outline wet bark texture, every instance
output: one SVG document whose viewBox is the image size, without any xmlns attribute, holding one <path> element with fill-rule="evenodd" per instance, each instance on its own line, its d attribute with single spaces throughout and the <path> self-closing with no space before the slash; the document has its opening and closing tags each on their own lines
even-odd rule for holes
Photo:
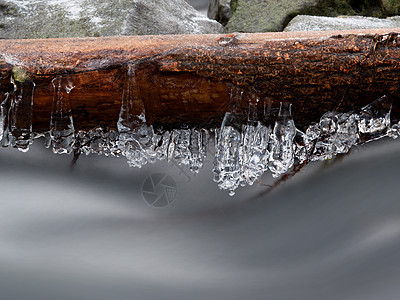
<svg viewBox="0 0 400 300">
<path fill-rule="evenodd" d="M 385 94 L 394 99 L 393 117 L 397 118 L 400 111 L 397 106 L 400 95 L 400 41 L 399 28 L 338 32 L 290 32 L 255 34 L 154 36 L 32 40 L 0 40 L 0 96 L 11 90 L 10 77 L 23 81 L 28 78 L 35 83 L 33 112 L 33 129 L 37 132 L 48 131 L 55 90 L 51 82 L 57 75 L 67 76 L 75 87 L 70 94 L 71 110 L 76 130 L 87 130 L 97 126 L 115 128 L 118 120 L 122 97 L 129 76 L 135 76 L 132 99 L 139 115 L 144 106 L 148 123 L 168 127 L 186 124 L 202 127 L 218 126 L 226 111 L 234 109 L 245 114 L 250 100 L 256 96 L 260 98 L 259 107 L 261 113 L 265 103 L 273 116 L 281 101 L 291 102 L 294 119 L 299 128 L 319 119 L 322 114 L 329 110 L 347 111 L 356 110 Z"/>
</svg>

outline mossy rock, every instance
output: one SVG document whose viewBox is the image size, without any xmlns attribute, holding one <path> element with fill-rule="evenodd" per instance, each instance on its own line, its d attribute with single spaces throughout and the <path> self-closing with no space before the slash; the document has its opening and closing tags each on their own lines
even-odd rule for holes
<svg viewBox="0 0 400 300">
<path fill-rule="evenodd" d="M 400 1 L 398 0 L 381 0 L 383 5 L 384 9 L 388 15 L 400 15 Z"/>
<path fill-rule="evenodd" d="M 208 19 L 197 11 L 184 0 L 80 0 L 60 1 L 44 0 L 40 1 L 0 0 L 0 38 L 44 38 L 67 37 L 85 37 L 131 35 L 154 34 L 174 34 L 219 33 L 224 32 L 222 25 L 215 21 Z"/>
<path fill-rule="evenodd" d="M 377 18 L 358 16 L 325 17 L 319 16 L 298 15 L 289 22 L 288 26 L 285 27 L 284 31 L 311 31 L 334 30 L 364 29 L 381 28 L 393 28 L 400 27 L 400 18 L 396 17 L 390 17 L 385 19 L 381 18 Z"/>
<path fill-rule="evenodd" d="M 283 0 L 279 1 L 273 0 L 237 0 L 236 10 L 226 26 L 229 32 L 254 32 L 281 31 L 289 22 L 293 18 L 297 15 L 304 15 L 325 16 L 334 17 L 344 15 L 353 15 L 377 17 L 386 17 L 395 15 L 400 13 L 400 0 Z"/>
</svg>

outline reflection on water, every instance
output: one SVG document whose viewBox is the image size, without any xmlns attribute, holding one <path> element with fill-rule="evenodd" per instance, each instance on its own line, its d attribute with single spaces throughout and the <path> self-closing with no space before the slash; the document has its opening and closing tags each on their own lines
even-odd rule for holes
<svg viewBox="0 0 400 300">
<path fill-rule="evenodd" d="M 398 194 L 398 178 L 400 163 L 400 146 L 397 140 L 386 139 L 370 145 L 358 147 L 340 163 L 326 167 L 326 162 L 315 162 L 268 194 L 253 201 L 245 201 L 267 188 L 256 183 L 251 188 L 238 189 L 236 197 L 230 197 L 215 185 L 211 177 L 212 161 L 205 160 L 205 170 L 198 175 L 171 163 L 164 162 L 157 166 L 147 165 L 140 169 L 129 168 L 123 160 L 92 155 L 81 157 L 72 169 L 70 156 L 52 154 L 37 142 L 27 154 L 3 148 L 0 152 L 1 199 L 0 220 L 0 296 L 5 299 L 250 299 L 398 299 L 400 270 L 400 204 Z M 166 208 L 153 208 L 143 200 L 143 184 L 148 176 L 157 172 L 168 174 L 176 183 L 176 199 Z M 262 178 L 263 183 L 272 183 L 272 177 L 266 173 Z"/>
</svg>

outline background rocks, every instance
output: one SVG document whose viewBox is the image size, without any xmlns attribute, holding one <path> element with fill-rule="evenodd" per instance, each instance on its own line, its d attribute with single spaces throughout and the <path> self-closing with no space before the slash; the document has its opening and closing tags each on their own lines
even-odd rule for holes
<svg viewBox="0 0 400 300">
<path fill-rule="evenodd" d="M 400 17 L 392 17 L 384 19 L 374 18 L 370 17 L 354 16 L 346 16 L 333 18 L 331 17 L 324 17 L 303 15 L 299 15 L 292 19 L 284 31 L 308 31 L 331 30 L 363 29 L 374 28 L 391 28 L 400 27 Z"/>
<path fill-rule="evenodd" d="M 0 38 L 40 38 L 63 37 L 94 36 L 136 35 L 151 34 L 186 34 L 219 33 L 224 32 L 222 25 L 215 21 L 209 19 L 197 11 L 184 0 L 71 0 L 44 0 L 40 1 L 28 0 L 0 0 Z"/>
<path fill-rule="evenodd" d="M 326 16 L 331 17 L 346 15 L 353 15 L 376 17 L 387 17 L 400 14 L 400 1 L 396 0 L 367 0 L 363 1 L 357 0 L 283 0 L 279 1 L 273 0 L 212 0 L 209 9 L 209 16 L 224 24 L 229 32 L 254 32 L 281 31 L 295 16 L 300 15 Z M 232 15 L 228 22 L 226 22 L 227 14 L 221 13 L 226 10 L 226 2 L 230 2 Z"/>
<path fill-rule="evenodd" d="M 308 6 L 316 5 L 317 0 L 284 0 L 280 1 L 270 0 L 238 0 L 236 10 L 227 24 L 227 30 L 231 32 L 255 32 L 278 31 L 283 30 L 286 19 L 291 15 L 294 14 Z"/>
<path fill-rule="evenodd" d="M 237 0 L 210 0 L 210 4 L 208 10 L 208 14 L 207 14 L 210 19 L 212 19 L 216 20 L 222 24 L 225 25 L 227 24 L 232 15 L 232 13 L 235 9 L 237 4 Z"/>
</svg>

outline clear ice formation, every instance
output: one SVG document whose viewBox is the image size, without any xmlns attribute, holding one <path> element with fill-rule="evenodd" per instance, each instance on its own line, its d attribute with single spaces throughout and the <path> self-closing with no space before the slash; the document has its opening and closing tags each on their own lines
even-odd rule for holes
<svg viewBox="0 0 400 300">
<path fill-rule="evenodd" d="M 258 97 L 249 103 L 249 107 L 247 124 L 242 126 L 242 145 L 240 153 L 241 171 L 241 185 L 243 186 L 247 184 L 252 185 L 268 168 L 268 161 L 270 153 L 268 148 L 270 140 L 271 128 L 265 124 L 265 118 L 258 118 L 257 113 L 257 105 L 259 101 Z"/>
<path fill-rule="evenodd" d="M 307 129 L 305 134 L 297 131 L 301 141 L 296 143 L 296 157 L 301 163 L 308 160 L 313 161 L 330 159 L 335 155 L 339 153 L 347 153 L 353 145 L 357 143 L 359 139 L 358 127 L 358 115 L 346 113 L 326 112 L 321 118 L 319 123 L 310 125 Z"/>
<path fill-rule="evenodd" d="M 389 98 L 385 95 L 366 106 L 362 109 L 359 118 L 358 126 L 360 134 L 378 134 L 377 137 L 381 136 L 383 131 L 387 130 L 390 125 L 390 116 L 392 105 L 392 103 Z"/>
<path fill-rule="evenodd" d="M 0 103 L 0 142 L 2 147 L 4 147 L 8 146 L 9 142 L 8 141 L 8 125 L 7 127 L 8 119 L 8 110 L 10 99 L 10 95 L 9 93 L 5 93 L 4 98 Z"/>
<path fill-rule="evenodd" d="M 73 150 L 75 142 L 75 131 L 70 106 L 70 93 L 74 87 L 72 82 L 68 78 L 61 76 L 57 76 L 52 82 L 54 89 L 53 105 L 50 122 L 50 130 L 45 145 L 48 149 L 51 145 L 53 153 L 64 154 L 70 154 Z"/>
<path fill-rule="evenodd" d="M 99 127 L 89 131 L 79 131 L 75 136 L 74 151 L 88 155 L 92 153 L 95 154 L 109 156 L 115 156 L 117 157 L 121 155 L 121 152 L 118 146 L 119 136 L 118 132 L 113 130 L 106 131 Z"/>
<path fill-rule="evenodd" d="M 391 125 L 391 102 L 386 95 L 364 107 L 357 113 L 326 112 L 317 123 L 312 124 L 303 132 L 296 128 L 291 112 L 291 104 L 281 103 L 279 112 L 274 124 L 269 125 L 269 115 L 257 116 L 258 97 L 250 97 L 249 109 L 247 119 L 235 113 L 243 96 L 241 89 L 233 89 L 231 97 L 234 104 L 232 112 L 227 112 L 220 128 L 214 131 L 215 138 L 214 179 L 220 189 L 228 190 L 231 196 L 239 186 L 253 185 L 268 169 L 274 178 L 289 172 L 295 163 L 306 164 L 310 162 L 330 159 L 337 154 L 348 152 L 352 146 L 387 136 L 395 139 L 400 136 L 400 122 Z M 74 87 L 67 77 L 60 76 L 53 79 L 54 95 L 49 131 L 46 135 L 46 147 L 52 147 L 53 153 L 94 153 L 109 156 L 125 156 L 130 166 L 140 168 L 147 164 L 162 160 L 173 161 L 197 174 L 203 166 L 207 153 L 209 133 L 206 129 L 185 128 L 168 131 L 158 131 L 146 123 L 146 118 L 144 106 L 140 99 L 136 98 L 135 67 L 128 67 L 119 119 L 117 125 L 117 131 L 98 128 L 85 132 L 75 132 L 69 98 Z M 18 82 L 11 79 L 13 90 L 5 94 L 0 103 L 0 142 L 2 147 L 12 146 L 22 151 L 27 151 L 34 138 L 42 135 L 33 136 L 32 127 L 32 110 L 35 85 L 32 81 Z"/>
<path fill-rule="evenodd" d="M 35 85 L 32 81 L 27 80 L 24 82 L 19 82 L 11 78 L 11 83 L 14 88 L 11 92 L 6 93 L 4 99 L 2 99 L 0 107 L 0 122 L 1 146 L 6 147 L 11 146 L 23 152 L 29 151 L 28 150 L 33 141 L 32 122 L 32 117 L 33 97 Z"/>
<path fill-rule="evenodd" d="M 207 130 L 188 129 L 174 130 L 170 132 L 155 133 L 153 126 L 146 124 L 145 109 L 141 100 L 135 97 L 136 80 L 135 73 L 135 66 L 129 66 L 127 69 L 123 96 L 119 120 L 117 125 L 119 136 L 117 144 L 120 154 L 126 157 L 130 166 L 140 168 L 148 163 L 154 163 L 158 160 L 166 159 L 169 161 L 173 159 L 180 165 L 188 166 L 192 172 L 197 173 L 203 165 L 203 161 L 206 155 Z"/>
<path fill-rule="evenodd" d="M 302 163 L 330 159 L 337 154 L 348 152 L 352 146 L 387 136 L 394 138 L 400 137 L 400 122 L 390 127 L 391 102 L 384 96 L 363 108 L 359 114 L 351 113 L 328 112 L 323 115 L 318 123 L 312 124 L 306 129 L 305 133 L 297 129 L 291 116 L 291 108 L 290 104 L 281 103 L 280 110 L 274 126 L 273 130 L 259 122 L 249 122 L 240 129 L 239 125 L 233 126 L 227 120 L 232 118 L 230 114 L 226 114 L 224 122 L 216 135 L 216 153 L 214 167 L 214 180 L 220 188 L 229 190 L 230 195 L 234 194 L 236 188 L 240 185 L 253 184 L 269 168 L 273 177 L 281 176 L 290 170 L 295 162 Z"/>
<path fill-rule="evenodd" d="M 226 113 L 221 128 L 215 133 L 216 143 L 216 152 L 213 172 L 214 174 L 214 180 L 218 185 L 220 189 L 227 189 L 230 191 L 230 195 L 234 195 L 236 188 L 240 185 L 242 176 L 241 171 L 241 165 L 240 161 L 241 153 L 242 137 L 241 122 L 239 121 L 239 117 L 232 113 Z"/>
<path fill-rule="evenodd" d="M 207 138 L 208 134 L 206 130 L 183 129 L 181 130 L 173 130 L 171 137 L 170 143 L 168 147 L 168 159 L 170 160 L 173 158 L 179 165 L 183 165 L 188 166 L 190 170 L 194 173 L 198 173 L 203 165 L 203 161 L 206 156 L 206 150 Z"/>
<path fill-rule="evenodd" d="M 282 174 L 287 172 L 294 164 L 294 151 L 293 142 L 296 132 L 296 128 L 293 119 L 291 115 L 291 104 L 285 103 L 281 103 L 279 113 L 272 133 L 271 140 L 271 146 L 269 162 L 269 168 L 271 172 L 273 177 L 278 177 Z"/>
<path fill-rule="evenodd" d="M 256 125 L 245 125 L 243 130 L 241 154 L 241 185 L 245 185 L 247 184 L 252 185 L 268 168 L 269 157 L 270 153 L 268 148 L 271 134 L 271 128 L 259 121 Z"/>
</svg>

